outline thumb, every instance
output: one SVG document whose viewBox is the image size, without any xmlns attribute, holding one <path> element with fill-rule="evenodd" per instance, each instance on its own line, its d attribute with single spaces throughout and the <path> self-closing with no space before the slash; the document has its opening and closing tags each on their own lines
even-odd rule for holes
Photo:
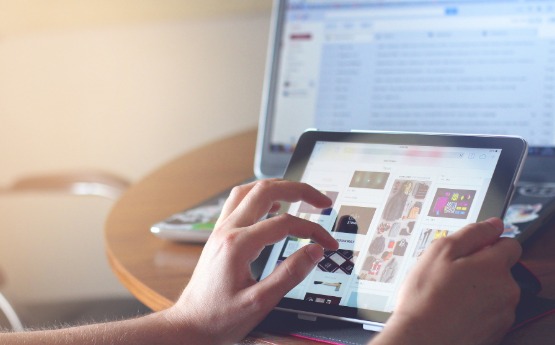
<svg viewBox="0 0 555 345">
<path fill-rule="evenodd" d="M 286 294 L 293 288 L 305 279 L 312 269 L 322 260 L 324 253 L 323 247 L 318 244 L 310 244 L 303 247 L 290 256 L 280 264 L 276 268 L 270 275 L 255 285 L 259 291 L 260 296 L 265 296 L 268 310 L 272 309 L 281 299 Z"/>
</svg>

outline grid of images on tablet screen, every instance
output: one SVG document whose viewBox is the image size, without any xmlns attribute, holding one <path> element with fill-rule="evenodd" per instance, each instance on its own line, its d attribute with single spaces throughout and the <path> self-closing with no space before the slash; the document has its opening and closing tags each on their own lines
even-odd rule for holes
<svg viewBox="0 0 555 345">
<path fill-rule="evenodd" d="M 422 209 L 426 198 L 433 197 L 430 209 L 425 213 L 430 217 L 465 219 L 468 215 L 476 190 L 438 188 L 433 195 L 430 191 L 431 181 L 425 180 L 396 178 L 393 183 L 376 229 L 370 232 L 371 239 L 366 249 L 364 258 L 359 258 L 361 251 L 350 246 L 341 245 L 337 251 L 325 251 L 324 258 L 317 266 L 312 284 L 302 298 L 306 301 L 338 305 L 345 297 L 343 291 L 349 277 L 356 271 L 356 278 L 360 281 L 376 282 L 383 284 L 393 284 L 397 277 L 402 260 L 407 257 L 418 258 L 434 240 L 447 236 L 452 231 L 430 228 L 422 229 L 418 238 L 414 238 L 414 227 L 419 216 L 423 213 Z M 323 191 L 332 201 L 338 211 L 331 209 L 318 209 L 306 203 L 301 203 L 296 216 L 313 221 L 323 217 L 335 217 L 332 230 L 336 235 L 340 233 L 342 238 L 352 236 L 354 240 L 358 236 L 368 236 L 369 228 L 377 212 L 376 208 L 345 204 L 335 205 L 340 192 L 334 191 Z M 349 188 L 385 189 L 390 173 L 382 172 L 354 171 Z M 288 238 L 279 256 L 278 264 L 309 241 L 295 238 Z M 356 304 L 357 294 L 353 293 L 349 298 L 348 305 Z M 406 252 L 409 244 L 416 241 L 416 245 L 410 254 Z M 386 304 L 378 299 L 374 304 Z M 359 269 L 355 270 L 355 264 L 360 265 Z"/>
</svg>

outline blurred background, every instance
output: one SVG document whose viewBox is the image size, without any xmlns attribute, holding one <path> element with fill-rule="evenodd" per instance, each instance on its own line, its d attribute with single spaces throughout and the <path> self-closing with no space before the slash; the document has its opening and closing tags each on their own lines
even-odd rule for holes
<svg viewBox="0 0 555 345">
<path fill-rule="evenodd" d="M 96 171 L 113 175 L 131 184 L 178 155 L 209 142 L 256 126 L 258 120 L 272 0 L 79 0 L 0 0 L 0 275 L 0 290 L 12 303 L 26 325 L 32 327 L 118 317 L 146 311 L 114 277 L 107 263 L 103 241 L 103 225 L 115 198 L 77 197 L 69 194 L 38 191 L 19 192 L 9 189 L 13 182 L 28 175 Z"/>
</svg>

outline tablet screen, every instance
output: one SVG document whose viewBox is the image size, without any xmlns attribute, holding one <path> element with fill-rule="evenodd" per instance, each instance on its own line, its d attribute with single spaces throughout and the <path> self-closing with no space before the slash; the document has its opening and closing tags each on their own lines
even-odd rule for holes
<svg viewBox="0 0 555 345">
<path fill-rule="evenodd" d="M 361 310 L 377 311 L 367 317 L 383 323 L 395 306 L 398 292 L 403 280 L 429 245 L 435 240 L 448 236 L 464 226 L 477 221 L 503 148 L 448 147 L 369 143 L 316 141 L 298 179 L 311 185 L 325 193 L 334 202 L 330 209 L 317 209 L 303 202 L 294 203 L 288 206 L 288 213 L 318 223 L 333 234 L 339 243 L 338 251 L 326 251 L 324 258 L 304 281 L 286 294 L 286 299 L 299 300 L 309 303 L 356 308 L 358 316 Z M 268 276 L 283 260 L 310 241 L 289 237 L 273 246 L 260 278 Z"/>
</svg>

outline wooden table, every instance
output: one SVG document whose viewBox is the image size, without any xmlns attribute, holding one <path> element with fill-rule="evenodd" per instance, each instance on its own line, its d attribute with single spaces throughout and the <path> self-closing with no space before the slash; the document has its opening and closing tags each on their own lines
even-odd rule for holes
<svg viewBox="0 0 555 345">
<path fill-rule="evenodd" d="M 115 205 L 108 218 L 105 231 L 108 258 L 114 272 L 125 286 L 142 302 L 153 310 L 161 310 L 171 306 L 178 297 L 190 278 L 202 249 L 201 245 L 178 244 L 156 238 L 149 231 L 150 225 L 170 215 L 193 205 L 233 185 L 240 183 L 253 176 L 253 161 L 256 137 L 256 130 L 252 130 L 212 143 L 187 153 L 163 166 L 130 188 Z M 555 298 L 555 231 L 542 233 L 525 251 L 523 258 L 528 267 L 537 274 L 544 285 L 543 297 Z M 551 315 L 512 333 L 504 339 L 503 344 L 552 344 L 555 336 L 555 316 Z M 318 344 L 310 341 L 264 334 L 249 337 L 246 343 L 253 344 L 279 343 L 284 344 Z"/>
</svg>

